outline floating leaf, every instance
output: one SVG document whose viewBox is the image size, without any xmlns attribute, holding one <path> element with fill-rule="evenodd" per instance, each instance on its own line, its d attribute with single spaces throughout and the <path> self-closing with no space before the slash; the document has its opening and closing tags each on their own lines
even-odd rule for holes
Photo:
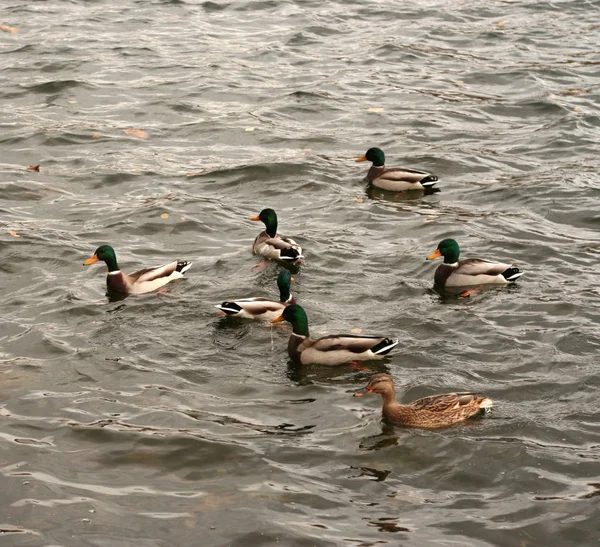
<svg viewBox="0 0 600 547">
<path fill-rule="evenodd" d="M 188 177 L 192 177 L 197 176 L 197 173 L 187 173 L 186 176 Z"/>
<path fill-rule="evenodd" d="M 384 108 L 378 107 L 371 107 L 367 109 L 367 111 L 372 112 L 383 112 L 384 110 Z"/>
<path fill-rule="evenodd" d="M 577 106 L 572 109 L 576 112 L 582 111 L 581 110 L 581 108 Z"/>
<path fill-rule="evenodd" d="M 17 238 L 22 237 L 14 231 L 10 231 L 9 234 L 14 237 Z"/>
<path fill-rule="evenodd" d="M 569 89 L 567 92 L 567 94 L 572 95 L 580 95 L 584 93 L 584 90 L 580 89 Z"/>
<path fill-rule="evenodd" d="M 39 173 L 40 168 L 40 164 L 36 165 L 30 165 L 26 168 L 29 170 L 31 170 L 38 171 Z"/>
<path fill-rule="evenodd" d="M 301 190 L 310 191 L 314 188 L 311 186 L 306 186 L 301 188 L 303 189 Z"/>
<path fill-rule="evenodd" d="M 362 198 L 355 198 L 355 201 L 358 203 L 363 203 L 364 201 L 364 199 Z"/>
<path fill-rule="evenodd" d="M 94 139 L 98 139 L 101 138 L 102 135 L 98 132 L 93 132 L 92 134 L 92 138 Z"/>
<path fill-rule="evenodd" d="M 2 25 L 4 26 L 0 26 L 0 30 L 3 31 L 8 32 L 12 34 L 16 34 L 18 31 L 18 29 L 17 28 L 6 25 Z"/>
<path fill-rule="evenodd" d="M 310 148 L 304 148 L 303 150 L 306 152 L 310 152 L 313 150 Z"/>
<path fill-rule="evenodd" d="M 145 139 L 149 138 L 149 136 L 147 132 L 143 130 L 139 129 L 128 128 L 123 130 L 127 135 L 129 135 Z"/>
<path fill-rule="evenodd" d="M 160 217 L 164 219 L 168 218 L 169 217 L 168 213 L 165 212 L 161 214 Z"/>
<path fill-rule="evenodd" d="M 351 333 L 358 334 L 362 332 L 362 329 L 360 328 L 355 328 L 351 330 Z"/>
<path fill-rule="evenodd" d="M 184 218 L 186 217 L 182 216 L 181 215 L 180 220 L 184 221 L 186 219 Z"/>
<path fill-rule="evenodd" d="M 507 20 L 503 20 L 497 23 L 498 28 L 499 27 L 505 26 L 508 22 Z"/>
<path fill-rule="evenodd" d="M 67 102 L 73 104 L 77 103 L 77 100 L 74 98 L 72 97 L 67 99 Z"/>
<path fill-rule="evenodd" d="M 245 128 L 246 133 L 247 132 L 251 132 L 255 130 L 255 128 L 253 127 L 249 127 Z"/>
</svg>

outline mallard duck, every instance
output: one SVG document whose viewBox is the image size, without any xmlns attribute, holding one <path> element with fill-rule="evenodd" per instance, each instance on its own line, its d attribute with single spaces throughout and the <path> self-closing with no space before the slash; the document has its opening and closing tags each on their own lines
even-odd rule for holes
<svg viewBox="0 0 600 547">
<path fill-rule="evenodd" d="M 267 208 L 262 210 L 258 216 L 249 219 L 253 221 L 262 221 L 265 225 L 265 230 L 260 233 L 256 238 L 253 244 L 253 253 L 264 256 L 268 259 L 277 260 L 288 263 L 294 263 L 303 258 L 301 248 L 292 238 L 283 237 L 277 234 L 277 227 L 278 223 L 275 211 Z"/>
<path fill-rule="evenodd" d="M 384 152 L 378 148 L 370 148 L 365 154 L 355 160 L 356 162 L 369 161 L 373 163 L 366 175 L 368 182 L 381 189 L 391 191 L 400 192 L 408 190 L 422 190 L 433 187 L 438 180 L 438 177 L 426 172 L 412 169 L 402 168 L 394 168 L 386 169 Z"/>
<path fill-rule="evenodd" d="M 401 404 L 396 401 L 393 379 L 388 374 L 380 373 L 372 376 L 364 392 L 354 393 L 355 397 L 362 396 L 368 393 L 380 393 L 383 400 L 382 412 L 384 420 L 400 425 L 417 427 L 432 428 L 448 426 L 474 416 L 482 411 L 488 411 L 493 405 L 492 400 L 486 397 L 479 397 L 476 392 L 450 393 L 430 396 L 419 399 L 407 404 Z"/>
<path fill-rule="evenodd" d="M 294 279 L 287 270 L 283 270 L 279 274 L 277 281 L 280 293 L 280 300 L 278 301 L 266 298 L 256 297 L 234 300 L 236 301 L 226 301 L 216 307 L 229 316 L 254 319 L 270 320 L 281 315 L 281 311 L 287 306 L 295 302 L 290 290 L 291 283 Z"/>
<path fill-rule="evenodd" d="M 437 250 L 427 256 L 427 260 L 432 260 L 440 256 L 444 256 L 444 263 L 439 266 L 435 272 L 434 283 L 440 287 L 460 287 L 474 285 L 497 284 L 507 284 L 515 281 L 524 273 L 514 264 L 508 264 L 488 261 L 481 259 L 471 259 L 459 260 L 459 245 L 454 239 L 444 239 L 438 245 Z"/>
<path fill-rule="evenodd" d="M 286 320 L 292 324 L 292 332 L 288 344 L 288 352 L 291 359 L 297 363 L 312 364 L 337 365 L 353 361 L 378 359 L 382 358 L 390 352 L 392 348 L 398 344 L 398 340 L 379 336 L 358 336 L 349 334 L 339 335 L 331 335 L 312 340 L 309 336 L 308 319 L 306 313 L 302 307 L 296 304 L 292 304 L 284 309 L 281 316 L 272 320 L 272 323 Z"/>
<path fill-rule="evenodd" d="M 191 267 L 192 263 L 188 261 L 174 261 L 168 264 L 158 267 L 142 269 L 131 274 L 124 274 L 119 268 L 114 249 L 108 245 L 102 245 L 96 249 L 95 253 L 87 260 L 82 264 L 89 265 L 99 261 L 104 261 L 108 268 L 107 285 L 108 289 L 127 294 L 141 294 L 153 291 L 165 285 L 175 279 L 181 278 L 186 271 Z"/>
</svg>

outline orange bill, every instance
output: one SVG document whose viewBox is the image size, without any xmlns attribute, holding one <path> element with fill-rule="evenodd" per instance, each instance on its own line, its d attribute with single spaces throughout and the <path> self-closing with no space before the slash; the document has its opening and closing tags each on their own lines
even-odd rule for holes
<svg viewBox="0 0 600 547">
<path fill-rule="evenodd" d="M 435 251 L 426 257 L 427 260 L 432 260 L 441 256 L 441 253 L 439 249 L 435 249 L 437 250 Z"/>
<path fill-rule="evenodd" d="M 260 220 L 259 216 L 256 216 L 248 218 L 253 221 L 260 221 Z"/>
<path fill-rule="evenodd" d="M 362 392 L 354 393 L 353 396 L 356 397 L 360 397 L 364 396 L 369 393 L 373 393 L 373 391 L 370 386 L 366 386 Z"/>
<path fill-rule="evenodd" d="M 283 315 L 271 320 L 271 323 L 276 323 L 285 321 Z"/>
<path fill-rule="evenodd" d="M 94 255 L 84 262 L 83 265 L 89 265 L 94 263 L 98 261 L 99 259 L 95 253 Z"/>
<path fill-rule="evenodd" d="M 290 279 L 293 283 L 295 280 L 295 278 L 294 277 L 290 277 Z"/>
<path fill-rule="evenodd" d="M 360 157 L 356 159 L 355 158 L 355 162 L 360 162 L 367 161 L 366 155 L 364 155 Z"/>
</svg>

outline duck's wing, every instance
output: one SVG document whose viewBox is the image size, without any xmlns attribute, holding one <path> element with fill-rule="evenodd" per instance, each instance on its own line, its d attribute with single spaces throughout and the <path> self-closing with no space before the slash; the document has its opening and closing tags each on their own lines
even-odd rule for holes
<svg viewBox="0 0 600 547">
<path fill-rule="evenodd" d="M 459 261 L 458 266 L 454 271 L 455 273 L 472 276 L 485 275 L 496 276 L 501 274 L 513 266 L 508 264 L 480 259 L 466 259 Z"/>
<path fill-rule="evenodd" d="M 131 282 L 142 283 L 151 282 L 161 278 L 168 277 L 175 273 L 182 274 L 190 268 L 192 263 L 188 261 L 173 261 L 173 262 L 160 266 L 152 268 L 148 268 L 142 269 L 127 275 Z"/>
<path fill-rule="evenodd" d="M 427 172 L 419 170 L 406 168 L 391 168 L 385 170 L 378 178 L 383 180 L 396 181 L 403 181 L 413 183 L 418 183 L 427 177 L 433 177 L 432 182 L 437 181 L 437 177 Z"/>
<path fill-rule="evenodd" d="M 461 393 L 450 393 L 430 396 L 419 399 L 406 405 L 416 410 L 426 410 L 430 412 L 436 412 L 441 413 L 459 409 L 470 404 L 477 399 L 479 399 L 477 392 L 465 392 Z"/>
<path fill-rule="evenodd" d="M 391 350 L 399 342 L 397 340 L 380 336 L 358 336 L 343 334 L 345 335 L 331 335 L 320 338 L 315 341 L 312 347 L 318 351 L 324 352 L 341 351 L 348 351 L 352 353 L 359 354 L 370 351 L 374 354 L 384 354 Z"/>
<path fill-rule="evenodd" d="M 240 299 L 230 301 L 226 301 L 216 307 L 229 315 L 242 315 L 259 316 L 270 313 L 280 313 L 285 308 L 285 304 L 281 302 L 265 298 L 257 297 L 252 298 Z"/>
</svg>

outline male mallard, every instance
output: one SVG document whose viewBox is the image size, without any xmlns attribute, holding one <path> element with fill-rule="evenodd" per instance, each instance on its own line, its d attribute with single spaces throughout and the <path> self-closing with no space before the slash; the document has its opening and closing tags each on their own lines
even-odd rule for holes
<svg viewBox="0 0 600 547">
<path fill-rule="evenodd" d="M 390 352 L 392 348 L 398 344 L 398 340 L 379 336 L 331 335 L 316 339 L 309 338 L 308 319 L 306 313 L 301 306 L 294 304 L 285 308 L 281 316 L 272 320 L 273 323 L 286 320 L 292 324 L 292 332 L 288 344 L 288 352 L 291 359 L 297 363 L 312 364 L 337 365 L 358 360 L 364 360 L 379 359 Z"/>
<path fill-rule="evenodd" d="M 284 308 L 294 302 L 293 298 L 290 291 L 290 284 L 294 279 L 287 270 L 283 270 L 279 274 L 277 281 L 280 293 L 280 300 L 278 301 L 266 298 L 256 297 L 241 299 L 233 301 L 227 301 L 215 306 L 229 316 L 253 319 L 259 319 L 270 320 L 281 315 Z"/>
<path fill-rule="evenodd" d="M 355 160 L 356 162 L 369 161 L 373 164 L 370 168 L 367 174 L 367 181 L 380 189 L 398 192 L 409 190 L 422 190 L 433 187 L 438 180 L 438 177 L 426 172 L 412 169 L 402 168 L 385 169 L 385 156 L 383 151 L 378 148 L 370 148 L 366 154 Z"/>
<path fill-rule="evenodd" d="M 188 261 L 174 261 L 168 264 L 158 267 L 142 269 L 131 274 L 125 274 L 121 272 L 118 265 L 114 249 L 108 245 L 102 245 L 96 249 L 95 253 L 87 260 L 82 264 L 89 265 L 98 261 L 105 261 L 109 271 L 107 278 L 107 287 L 111 290 L 126 294 L 141 294 L 149 292 L 159 288 L 165 285 L 171 281 L 182 277 L 184 273 L 191 267 L 192 263 Z"/>
<path fill-rule="evenodd" d="M 302 249 L 292 238 L 283 237 L 277 234 L 277 216 L 274 210 L 266 208 L 262 210 L 258 216 L 249 219 L 253 221 L 262 221 L 265 225 L 265 230 L 260 233 L 256 238 L 253 244 L 253 253 L 272 259 L 288 263 L 294 263 L 302 258 Z"/>
<path fill-rule="evenodd" d="M 366 393 L 378 393 L 382 395 L 383 402 L 382 413 L 385 420 L 399 425 L 429 428 L 449 426 L 473 416 L 482 411 L 488 411 L 493 405 L 492 400 L 486 397 L 480 397 L 474 392 L 440 394 L 422 398 L 405 405 L 396 402 L 393 380 L 388 374 L 380 373 L 372 376 L 368 384 L 365 388 L 365 392 L 355 393 L 355 397 L 362 396 Z"/>
<path fill-rule="evenodd" d="M 432 260 L 440 256 L 444 256 L 444 263 L 439 266 L 435 272 L 434 283 L 440 287 L 460 287 L 473 285 L 496 284 L 505 284 L 516 281 L 523 273 L 516 265 L 488 261 L 481 259 L 471 259 L 459 260 L 459 245 L 454 239 L 444 239 L 438 245 L 437 250 L 427 256 L 427 260 Z"/>
</svg>

